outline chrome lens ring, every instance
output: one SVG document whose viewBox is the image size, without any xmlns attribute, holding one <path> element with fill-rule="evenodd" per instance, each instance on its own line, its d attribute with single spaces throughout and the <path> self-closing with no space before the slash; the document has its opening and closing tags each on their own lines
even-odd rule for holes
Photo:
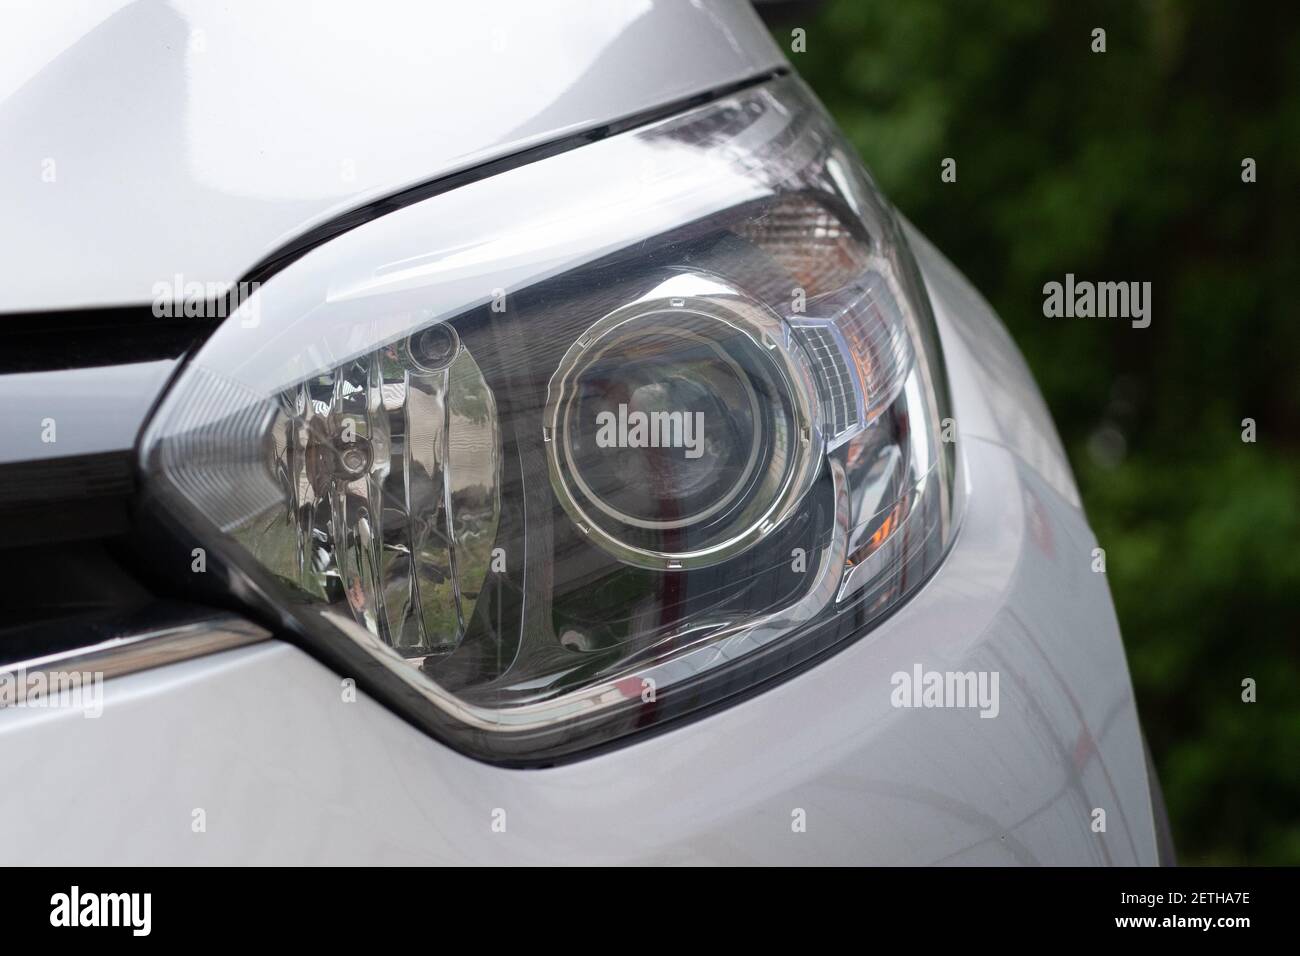
<svg viewBox="0 0 1300 956">
<path fill-rule="evenodd" d="M 608 359 L 618 360 L 617 348 L 642 336 L 647 325 L 661 336 L 667 335 L 711 354 L 739 387 L 732 390 L 733 397 L 739 397 L 746 426 L 739 436 L 748 450 L 732 481 L 721 475 L 722 493 L 705 496 L 704 507 L 670 518 L 644 517 L 618 507 L 590 485 L 574 455 L 572 443 L 563 439 L 557 444 L 563 455 L 567 475 L 582 496 L 601 512 L 620 524 L 648 530 L 671 530 L 689 527 L 709 519 L 736 503 L 754 476 L 763 442 L 761 403 L 744 370 L 716 340 L 685 328 L 675 329 L 657 322 L 669 323 L 686 316 L 709 323 L 717 321 L 708 316 L 677 310 L 666 313 L 650 311 L 631 317 L 598 338 L 580 359 L 575 370 L 574 382 Z M 564 402 L 558 433 L 567 440 L 581 415 L 577 399 Z"/>
<path fill-rule="evenodd" d="M 756 545 L 786 520 L 815 480 L 824 452 L 820 404 L 811 366 L 778 315 L 715 277 L 685 272 L 595 322 L 570 346 L 550 381 L 542 426 L 552 487 L 565 512 L 592 542 L 628 565 L 663 570 L 686 570 L 718 564 Z M 694 464 L 656 450 L 650 460 L 622 450 L 618 466 L 602 467 L 594 478 L 581 459 L 593 447 L 591 409 L 602 405 L 589 400 L 593 376 L 600 391 L 613 391 L 627 399 L 618 405 L 620 436 L 624 438 L 630 405 L 672 408 L 677 404 L 710 408 L 710 427 L 701 427 L 692 450 L 699 461 Z M 655 513 L 655 500 L 638 512 L 638 496 L 651 496 L 655 487 L 664 492 L 656 501 L 681 511 L 666 516 Z M 663 411 L 663 434 L 668 436 L 667 415 L 684 415 L 688 436 L 692 410 Z M 678 367 L 670 349 L 679 347 L 692 355 Z M 614 427 L 613 397 L 608 399 L 604 425 Z"/>
</svg>

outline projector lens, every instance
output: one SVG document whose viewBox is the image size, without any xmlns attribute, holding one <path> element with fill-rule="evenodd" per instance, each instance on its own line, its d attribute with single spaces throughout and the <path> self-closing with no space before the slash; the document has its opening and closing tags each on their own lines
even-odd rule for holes
<svg viewBox="0 0 1300 956">
<path fill-rule="evenodd" d="M 674 328 L 657 315 L 629 324 L 622 333 L 590 357 L 574 378 L 574 399 L 566 408 L 564 453 L 575 482 L 602 512 L 635 527 L 673 529 L 704 519 L 735 502 L 747 480 L 753 477 L 762 439 L 763 407 L 747 372 L 727 351 L 727 344 L 683 327 Z"/>
<path fill-rule="evenodd" d="M 551 382 L 548 436 L 552 477 L 558 498 L 583 531 L 626 564 L 669 569 L 706 566 L 741 552 L 780 524 L 817 475 L 820 405 L 803 352 L 791 348 L 780 320 L 726 285 L 704 275 L 680 275 L 665 283 L 668 291 L 690 289 L 697 294 L 661 297 L 664 290 L 596 321 L 568 352 Z"/>
</svg>

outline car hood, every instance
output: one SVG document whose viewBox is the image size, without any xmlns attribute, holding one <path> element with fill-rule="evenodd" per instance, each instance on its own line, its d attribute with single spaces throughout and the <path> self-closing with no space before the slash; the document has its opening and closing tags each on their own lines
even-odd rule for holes
<svg viewBox="0 0 1300 956">
<path fill-rule="evenodd" d="M 0 234 L 0 313 L 135 304 L 151 301 L 156 284 L 232 282 L 293 238 L 341 214 L 398 190 L 764 73 L 785 62 L 748 3 L 623 0 L 552 3 L 518 0 L 447 4 L 318 0 L 311 5 L 249 4 L 233 8 L 194 0 L 107 2 L 76 9 L 41 3 L 6 5 L 0 17 L 0 205 L 6 219 Z"/>
</svg>

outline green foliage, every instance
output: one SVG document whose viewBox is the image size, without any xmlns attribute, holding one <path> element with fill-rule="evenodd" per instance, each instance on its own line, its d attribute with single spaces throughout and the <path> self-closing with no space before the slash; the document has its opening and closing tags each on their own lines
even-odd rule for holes
<svg viewBox="0 0 1300 956">
<path fill-rule="evenodd" d="M 1300 6 L 1163 0 L 1069 3 L 830 0 L 807 28 L 807 52 L 791 58 L 861 152 L 887 194 L 973 281 L 998 309 L 1037 375 L 1076 469 L 1089 517 L 1104 548 L 1144 723 L 1161 775 L 1181 859 L 1188 863 L 1300 863 L 1300 314 Z M 1116 319 L 1044 319 L 1042 287 L 1069 272 L 1081 279 L 1153 282 L 1153 325 L 1137 330 Z M 1103 428 L 1123 435 L 1124 455 L 1099 454 L 1090 439 Z M 1258 703 L 1241 703 L 1241 679 L 1258 681 Z M 939 181 L 944 157 L 957 159 L 957 183 Z M 1241 419 L 1257 421 L 1258 442 L 1241 442 Z M 1242 183 L 1244 157 L 1258 161 L 1258 182 Z M 1107 29 L 1107 52 L 1090 50 L 1095 26 Z"/>
</svg>

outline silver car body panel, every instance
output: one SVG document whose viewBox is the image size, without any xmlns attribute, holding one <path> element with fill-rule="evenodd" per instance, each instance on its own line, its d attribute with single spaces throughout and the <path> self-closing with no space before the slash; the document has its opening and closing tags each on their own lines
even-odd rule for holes
<svg viewBox="0 0 1300 956">
<path fill-rule="evenodd" d="M 0 748 L 12 773 L 0 794 L 0 858 L 3 862 L 186 864 L 247 863 L 626 863 L 1155 864 L 1155 830 L 1133 694 L 1105 575 L 1091 571 L 1094 538 L 1069 491 L 1055 486 L 1068 471 L 1049 421 L 1034 413 L 1042 402 L 1027 375 L 989 379 L 966 338 L 984 329 L 982 362 L 1013 369 L 1024 364 L 986 306 L 933 249 L 913 237 L 936 307 L 957 407 L 968 509 L 953 551 L 929 583 L 893 617 L 852 645 L 795 678 L 699 720 L 590 758 L 546 770 L 511 770 L 476 762 L 437 743 L 364 695 L 351 703 L 341 678 L 295 647 L 275 641 L 110 680 L 99 720 L 58 709 L 0 711 Z M 919 664 L 928 670 L 999 672 L 999 715 L 985 720 L 973 709 L 899 709 L 891 706 L 891 676 Z M 205 833 L 192 830 L 197 809 L 204 810 Z M 1105 810 L 1105 832 L 1095 832 L 1096 810 Z M 795 832 L 796 811 L 803 811 L 807 832 Z"/>
<path fill-rule="evenodd" d="M 786 62 L 745 0 L 559 0 L 480 0 L 472 4 L 318 0 L 305 7 L 291 3 L 213 4 L 199 0 L 103 0 L 71 7 L 25 2 L 0 8 L 0 202 L 8 226 L 0 232 L 0 313 L 153 302 L 155 284 L 232 282 L 291 239 L 350 210 L 408 187 L 762 74 Z"/>
</svg>

